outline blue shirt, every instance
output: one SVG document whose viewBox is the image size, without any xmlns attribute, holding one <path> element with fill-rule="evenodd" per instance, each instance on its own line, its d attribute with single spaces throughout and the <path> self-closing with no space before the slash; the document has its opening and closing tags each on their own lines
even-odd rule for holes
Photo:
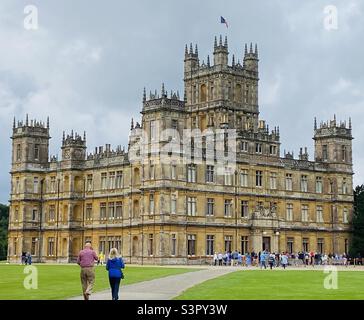
<svg viewBox="0 0 364 320">
<path fill-rule="evenodd" d="M 106 270 L 108 270 L 109 278 L 121 278 L 122 276 L 122 271 L 121 269 L 125 268 L 124 262 L 123 262 L 122 258 L 115 258 L 111 259 L 108 259 L 106 266 Z"/>
</svg>

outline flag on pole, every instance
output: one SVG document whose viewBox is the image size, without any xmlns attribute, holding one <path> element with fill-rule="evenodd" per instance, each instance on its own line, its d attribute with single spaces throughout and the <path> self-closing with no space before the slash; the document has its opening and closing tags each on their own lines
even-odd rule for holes
<svg viewBox="0 0 364 320">
<path fill-rule="evenodd" d="M 228 29 L 228 25 L 226 20 L 221 16 L 221 23 L 225 24 Z"/>
</svg>

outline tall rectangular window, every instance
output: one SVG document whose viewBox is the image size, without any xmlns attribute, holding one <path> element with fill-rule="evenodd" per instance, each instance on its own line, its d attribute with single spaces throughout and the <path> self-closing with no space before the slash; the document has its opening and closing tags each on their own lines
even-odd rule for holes
<svg viewBox="0 0 364 320">
<path fill-rule="evenodd" d="M 343 178 L 342 185 L 342 193 L 345 194 L 343 195 L 348 194 L 348 190 L 346 178 Z"/>
<path fill-rule="evenodd" d="M 244 200 L 241 200 L 241 217 L 243 218 L 247 218 L 249 214 L 249 212 L 248 201 Z"/>
<path fill-rule="evenodd" d="M 148 177 L 152 180 L 156 179 L 155 178 L 155 167 L 153 163 L 150 163 L 149 170 L 150 176 Z"/>
<path fill-rule="evenodd" d="M 248 251 L 248 236 L 241 236 L 241 252 L 242 254 L 246 254 Z"/>
<path fill-rule="evenodd" d="M 233 237 L 230 235 L 228 235 L 224 237 L 224 242 L 225 252 L 232 252 L 232 243 Z"/>
<path fill-rule="evenodd" d="M 256 173 L 256 185 L 257 187 L 261 187 L 262 186 L 263 176 L 263 172 L 259 170 L 257 170 Z"/>
<path fill-rule="evenodd" d="M 303 222 L 307 222 L 309 221 L 308 206 L 309 205 L 302 205 L 301 210 L 302 220 Z"/>
<path fill-rule="evenodd" d="M 317 252 L 321 254 L 324 253 L 324 239 L 322 238 L 318 238 L 317 241 Z"/>
<path fill-rule="evenodd" d="M 292 203 L 288 203 L 286 206 L 286 217 L 287 221 L 293 221 L 293 205 Z"/>
<path fill-rule="evenodd" d="M 270 155 L 276 155 L 277 151 L 277 147 L 274 145 L 270 145 L 269 149 L 270 151 Z"/>
<path fill-rule="evenodd" d="M 155 194 L 150 194 L 149 197 L 149 214 L 153 215 L 155 211 L 154 195 Z"/>
<path fill-rule="evenodd" d="M 106 204 L 107 203 L 104 202 L 100 203 L 100 220 L 106 220 Z"/>
<path fill-rule="evenodd" d="M 87 203 L 86 206 L 86 220 L 92 220 L 92 203 Z"/>
<path fill-rule="evenodd" d="M 224 202 L 224 216 L 227 217 L 231 217 L 232 215 L 232 200 L 230 199 L 225 199 Z"/>
<path fill-rule="evenodd" d="M 151 120 L 150 123 L 150 133 L 151 141 L 155 141 L 157 137 L 156 122 L 155 120 Z"/>
<path fill-rule="evenodd" d="M 101 188 L 102 190 L 106 190 L 107 188 L 107 173 L 105 172 L 103 173 L 101 173 Z"/>
<path fill-rule="evenodd" d="M 242 141 L 241 144 L 241 151 L 244 152 L 248 152 L 248 142 L 246 141 Z"/>
<path fill-rule="evenodd" d="M 206 255 L 208 256 L 212 256 L 214 253 L 214 235 L 207 235 L 206 238 Z"/>
<path fill-rule="evenodd" d="M 187 171 L 187 182 L 191 182 L 194 183 L 196 182 L 196 166 L 192 164 L 190 164 L 189 166 L 188 164 Z"/>
<path fill-rule="evenodd" d="M 324 222 L 323 215 L 323 207 L 320 205 L 319 204 L 316 208 L 316 210 L 317 222 L 320 223 Z"/>
<path fill-rule="evenodd" d="M 316 193 L 321 193 L 323 192 L 322 177 L 316 177 Z"/>
<path fill-rule="evenodd" d="M 17 161 L 21 161 L 21 145 L 19 144 L 17 144 L 16 151 L 16 159 Z"/>
<path fill-rule="evenodd" d="M 188 197 L 187 200 L 187 214 L 191 216 L 195 216 L 196 214 L 196 197 Z"/>
<path fill-rule="evenodd" d="M 104 253 L 105 255 L 106 251 L 106 237 L 104 236 L 100 236 L 99 239 L 99 251 L 100 253 Z"/>
<path fill-rule="evenodd" d="M 240 183 L 241 187 L 248 187 L 248 170 L 242 170 L 240 173 Z"/>
<path fill-rule="evenodd" d="M 213 216 L 214 214 L 214 200 L 213 198 L 209 198 L 207 199 L 206 210 L 206 215 L 209 216 Z"/>
<path fill-rule="evenodd" d="M 115 172 L 109 172 L 109 189 L 114 190 L 115 188 Z"/>
<path fill-rule="evenodd" d="M 49 208 L 49 222 L 54 222 L 55 220 L 55 205 L 50 205 Z"/>
<path fill-rule="evenodd" d="M 33 193 L 39 193 L 39 179 L 38 177 L 34 177 L 33 180 Z"/>
<path fill-rule="evenodd" d="M 343 223 L 348 223 L 348 210 L 345 206 L 343 209 Z"/>
<path fill-rule="evenodd" d="M 287 240 L 287 252 L 291 254 L 293 253 L 294 243 L 294 238 L 290 237 L 288 237 Z"/>
<path fill-rule="evenodd" d="M 32 221 L 37 221 L 38 219 L 38 208 L 33 208 L 32 211 Z"/>
<path fill-rule="evenodd" d="M 292 174 L 286 174 L 285 182 L 286 190 L 288 191 L 292 191 L 293 184 L 292 179 Z"/>
<path fill-rule="evenodd" d="M 341 150 L 341 155 L 342 161 L 347 161 L 347 149 L 345 145 L 342 145 Z"/>
<path fill-rule="evenodd" d="M 36 256 L 37 239 L 38 240 L 37 238 L 33 237 L 32 236 L 31 250 L 30 254 L 34 256 L 35 254 Z"/>
<path fill-rule="evenodd" d="M 177 166 L 174 164 L 172 164 L 171 167 L 171 178 L 172 180 L 176 180 L 177 178 Z"/>
<path fill-rule="evenodd" d="M 152 256 L 153 255 L 154 243 L 154 238 L 153 234 L 149 234 L 148 239 L 148 255 Z"/>
<path fill-rule="evenodd" d="M 196 254 L 196 235 L 194 234 L 188 234 L 187 238 L 188 244 L 187 242 L 188 255 L 193 256 Z"/>
<path fill-rule="evenodd" d="M 15 182 L 15 193 L 18 194 L 20 193 L 20 178 L 18 177 L 16 177 Z"/>
<path fill-rule="evenodd" d="M 277 189 L 277 173 L 273 172 L 271 172 L 270 177 L 270 189 Z"/>
<path fill-rule="evenodd" d="M 50 256 L 54 256 L 54 237 L 50 237 L 49 239 L 48 237 L 48 246 L 47 255 Z"/>
<path fill-rule="evenodd" d="M 323 145 L 322 148 L 322 154 L 323 160 L 327 160 L 328 158 L 328 149 L 327 145 Z"/>
<path fill-rule="evenodd" d="M 171 255 L 174 256 L 177 254 L 177 240 L 176 235 L 174 232 L 171 236 Z"/>
<path fill-rule="evenodd" d="M 256 143 L 256 153 L 257 153 L 261 154 L 262 152 L 262 144 L 260 143 Z"/>
<path fill-rule="evenodd" d="M 121 189 L 123 186 L 123 171 L 117 171 L 116 176 L 116 189 Z"/>
<path fill-rule="evenodd" d="M 93 176 L 92 174 L 88 174 L 87 176 L 86 185 L 86 190 L 89 192 L 93 190 Z"/>
<path fill-rule="evenodd" d="M 115 203 L 113 202 L 109 202 L 109 206 L 108 204 L 109 210 L 109 219 L 113 220 L 115 217 Z"/>
<path fill-rule="evenodd" d="M 56 177 L 54 176 L 52 176 L 50 182 L 50 191 L 51 193 L 55 193 L 56 191 Z"/>
<path fill-rule="evenodd" d="M 308 190 L 308 186 L 307 175 L 302 175 L 301 178 L 301 192 L 307 192 Z"/>
<path fill-rule="evenodd" d="M 39 160 L 40 158 L 40 146 L 39 144 L 35 144 L 34 147 L 34 160 Z"/>
<path fill-rule="evenodd" d="M 175 194 L 172 194 L 171 197 L 171 214 L 176 214 L 177 212 L 177 198 Z"/>
<path fill-rule="evenodd" d="M 302 246 L 303 252 L 309 252 L 309 239 L 307 238 L 303 238 L 302 241 Z"/>
<path fill-rule="evenodd" d="M 123 205 L 122 201 L 118 201 L 117 203 L 116 201 L 116 219 L 121 219 L 123 214 Z"/>
<path fill-rule="evenodd" d="M 214 182 L 214 166 L 210 165 L 207 165 L 206 170 L 206 182 Z"/>
</svg>

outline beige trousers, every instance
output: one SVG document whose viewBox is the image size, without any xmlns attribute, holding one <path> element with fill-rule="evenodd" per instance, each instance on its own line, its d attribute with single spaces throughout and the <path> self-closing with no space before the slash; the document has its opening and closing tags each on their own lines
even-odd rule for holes
<svg viewBox="0 0 364 320">
<path fill-rule="evenodd" d="M 85 294 L 90 295 L 92 291 L 95 279 L 95 275 L 94 268 L 92 267 L 83 267 L 85 268 L 81 268 L 81 273 L 80 275 L 82 286 L 84 296 Z"/>
</svg>

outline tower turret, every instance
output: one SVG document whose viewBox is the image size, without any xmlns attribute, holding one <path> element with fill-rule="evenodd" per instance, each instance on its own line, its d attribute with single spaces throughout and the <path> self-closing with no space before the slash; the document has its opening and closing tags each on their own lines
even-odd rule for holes
<svg viewBox="0 0 364 320">
<path fill-rule="evenodd" d="M 253 52 L 253 46 L 251 42 L 249 51 L 248 52 L 247 45 L 248 44 L 245 44 L 244 57 L 244 68 L 249 71 L 254 71 L 252 72 L 258 73 L 258 60 L 259 62 L 258 55 L 258 51 L 257 44 L 255 44 L 255 48 Z"/>
<path fill-rule="evenodd" d="M 217 45 L 217 40 L 215 36 L 214 50 L 213 54 L 214 56 L 214 65 L 216 65 L 227 66 L 228 62 L 228 54 L 229 54 L 228 50 L 228 46 L 227 37 L 225 37 L 225 41 L 223 45 L 222 41 L 222 37 L 220 34 L 219 45 Z"/>
<path fill-rule="evenodd" d="M 198 55 L 198 51 L 197 46 L 196 44 L 195 53 L 193 51 L 192 44 L 191 42 L 189 51 L 187 50 L 187 46 L 186 44 L 185 50 L 184 69 L 185 74 L 197 68 L 199 64 Z"/>
</svg>

